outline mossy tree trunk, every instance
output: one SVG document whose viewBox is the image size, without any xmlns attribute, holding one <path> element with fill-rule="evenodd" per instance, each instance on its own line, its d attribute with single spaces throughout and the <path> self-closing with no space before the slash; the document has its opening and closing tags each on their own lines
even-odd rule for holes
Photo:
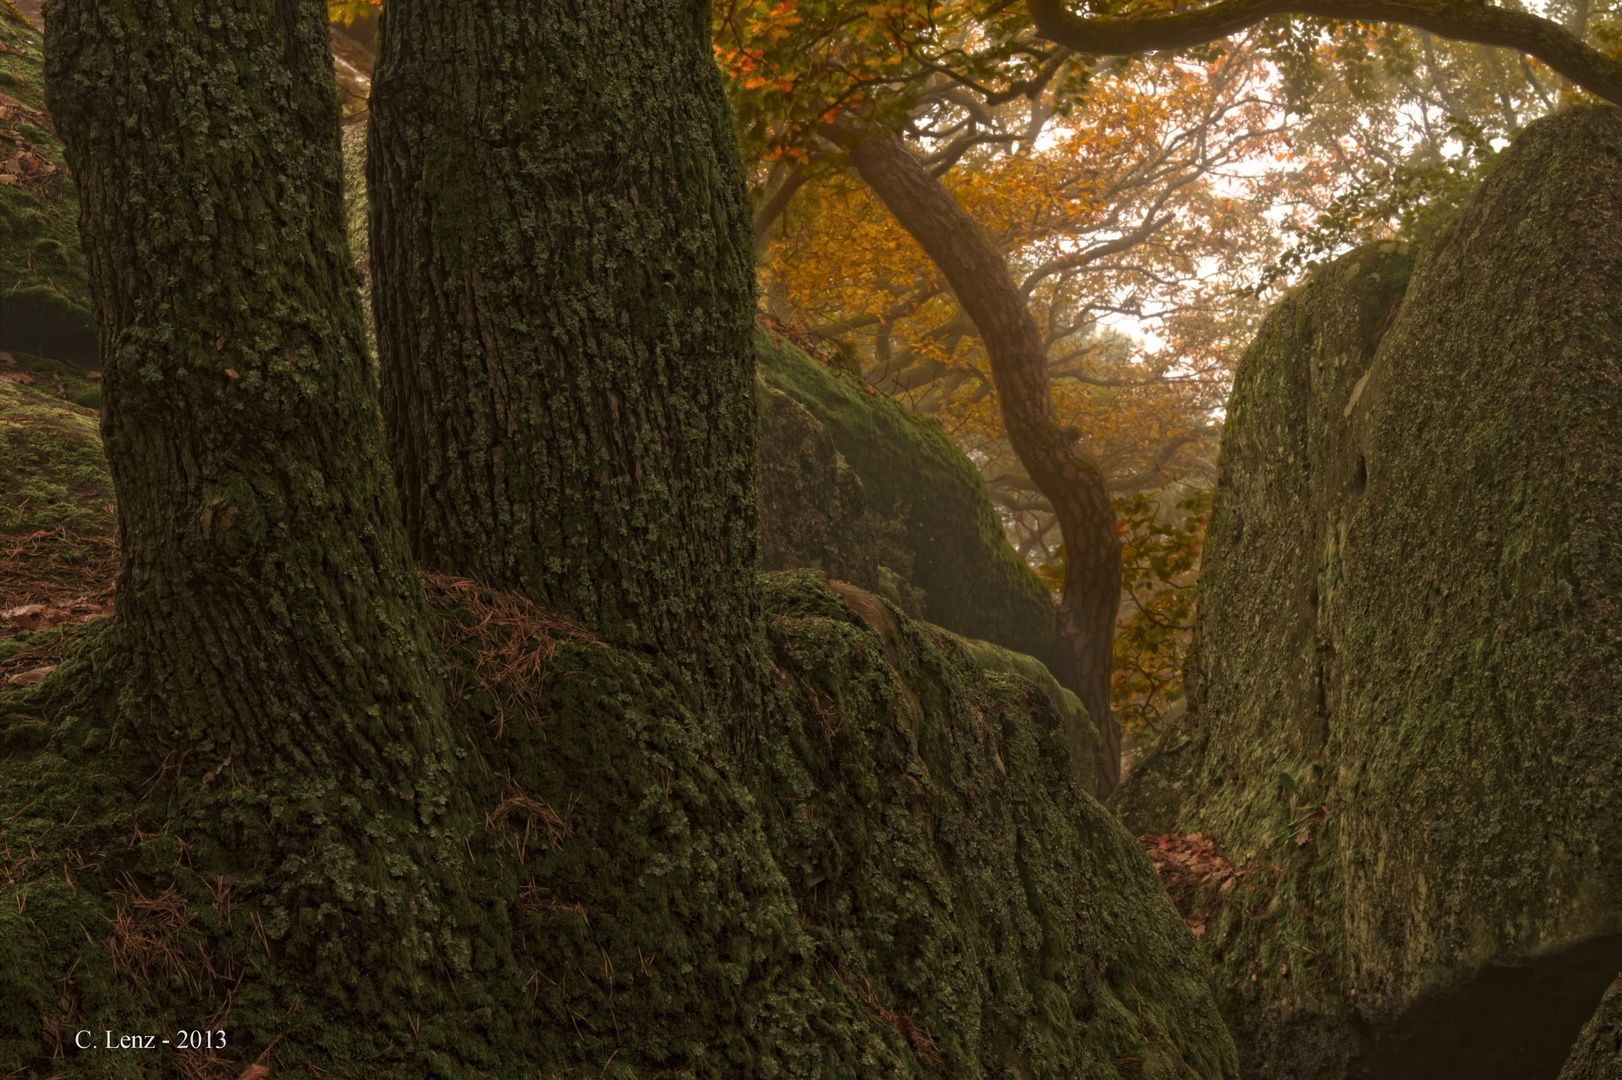
<svg viewBox="0 0 1622 1080">
<path fill-rule="evenodd" d="M 1065 584 L 1058 610 L 1060 632 L 1069 646 L 1071 670 L 1056 673 L 1081 698 L 1100 734 L 1098 796 L 1105 799 L 1120 781 L 1120 732 L 1110 707 L 1113 637 L 1121 590 L 1121 548 L 1113 505 L 1101 469 L 1076 450 L 1074 434 L 1061 429 L 1052 407 L 1043 337 L 1005 262 L 965 210 L 898 138 L 885 133 L 827 124 L 823 132 L 847 149 L 857 172 L 942 272 L 986 345 L 1004 424 L 1017 458 L 1056 511 L 1065 548 Z"/>
<path fill-rule="evenodd" d="M 441 933 L 457 885 L 435 857 L 453 799 L 440 669 L 422 591 L 399 521 L 343 222 L 338 117 L 324 8 L 313 0 L 142 0 L 57 0 L 48 9 L 48 94 L 78 188 L 105 379 L 103 436 L 117 495 L 122 554 L 112 646 L 124 672 L 118 707 L 128 746 L 220 786 L 222 837 L 245 873 L 265 874 L 267 927 L 293 961 L 363 1010 L 416 986 L 456 948 Z"/>
<path fill-rule="evenodd" d="M 386 424 L 413 549 L 422 565 L 523 592 L 619 645 L 659 650 L 735 717 L 747 693 L 748 642 L 759 640 L 754 445 L 751 224 L 730 118 L 711 52 L 706 4 L 649 0 L 486 0 L 448 5 L 392 0 L 382 19 L 368 152 L 374 298 Z"/>
</svg>

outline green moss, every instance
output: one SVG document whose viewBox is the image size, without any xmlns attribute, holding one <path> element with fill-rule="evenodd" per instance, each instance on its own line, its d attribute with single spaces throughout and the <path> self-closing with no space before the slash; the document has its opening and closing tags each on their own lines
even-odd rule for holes
<svg viewBox="0 0 1622 1080">
<path fill-rule="evenodd" d="M 1083 768 L 1082 763 L 1096 760 L 1100 737 L 1083 704 L 1075 694 L 1061 686 L 1044 664 L 1032 657 L 983 641 L 964 639 L 964 644 L 973 660 L 987 673 L 1011 675 L 1024 679 L 1042 691 L 1064 721 L 1064 729 L 1070 744 L 1070 757 L 1075 770 L 1072 777 L 1090 794 L 1096 795 L 1097 769 Z"/>
<path fill-rule="evenodd" d="M 866 509 L 865 486 L 836 450 L 825 428 L 792 398 L 757 379 L 756 400 L 759 428 L 757 468 L 761 526 L 760 563 L 765 570 L 811 568 L 872 591 L 881 588 L 878 560 L 884 522 Z"/>
<path fill-rule="evenodd" d="M 1205 1004 L 1204 972 L 1185 947 L 1192 938 L 1173 914 L 1136 843 L 1081 789 L 1076 772 L 1090 773 L 1090 747 L 1074 745 L 1040 666 L 906 618 L 877 598 L 800 571 L 765 578 L 774 661 L 788 695 L 750 773 L 776 856 L 827 962 L 897 1020 L 940 1076 L 1223 1076 L 1233 1074 L 1226 1033 Z M 1048 691 L 1005 669 L 1022 667 L 1045 679 Z"/>
<path fill-rule="evenodd" d="M 41 391 L 43 384 L 25 385 L 0 378 L 0 535 L 20 536 L 64 525 L 75 534 L 109 536 L 114 530 L 112 486 L 94 415 Z"/>
</svg>

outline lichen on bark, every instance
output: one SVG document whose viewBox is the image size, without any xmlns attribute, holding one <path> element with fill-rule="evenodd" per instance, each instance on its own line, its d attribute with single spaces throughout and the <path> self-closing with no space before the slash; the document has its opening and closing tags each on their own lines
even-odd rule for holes
<svg viewBox="0 0 1622 1080">
<path fill-rule="evenodd" d="M 750 675 L 739 671 L 740 642 L 758 638 L 754 575 L 759 534 L 755 497 L 750 222 L 733 129 L 709 45 L 707 13 L 701 4 L 480 2 L 445 6 L 403 0 L 383 17 L 368 139 L 372 274 L 385 416 L 412 549 L 423 566 L 515 589 L 593 627 L 606 640 L 685 657 L 699 684 L 745 702 Z"/>
</svg>

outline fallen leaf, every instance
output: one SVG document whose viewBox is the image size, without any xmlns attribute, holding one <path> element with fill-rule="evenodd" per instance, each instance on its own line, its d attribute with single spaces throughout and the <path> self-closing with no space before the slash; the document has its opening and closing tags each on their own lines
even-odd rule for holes
<svg viewBox="0 0 1622 1080">
<path fill-rule="evenodd" d="M 260 1064 L 253 1064 L 246 1067 L 236 1080 L 263 1080 L 270 1075 L 270 1071 L 268 1067 Z"/>
<path fill-rule="evenodd" d="M 239 379 L 240 377 L 236 371 L 228 368 L 229 369 L 225 369 L 225 374 L 232 379 Z"/>
<path fill-rule="evenodd" d="M 0 612 L 0 620 L 7 621 L 25 630 L 37 630 L 49 628 L 63 623 L 73 621 L 75 617 L 71 610 L 55 607 L 45 604 L 33 604 Z"/>
<path fill-rule="evenodd" d="M 1295 846 L 1303 846 L 1311 840 L 1310 828 L 1304 830 L 1294 838 Z"/>
<path fill-rule="evenodd" d="M 4 378 L 20 384 L 31 384 L 35 382 L 33 377 L 23 372 L 9 371 L 4 372 L 0 372 L 0 378 Z M 1 176 L 0 180 L 4 180 Z"/>
<path fill-rule="evenodd" d="M 8 351 L 0 350 L 0 363 L 9 368 L 15 366 L 15 358 Z"/>
<path fill-rule="evenodd" d="M 10 677 L 7 681 L 9 685 L 22 686 L 33 686 L 43 681 L 49 674 L 55 670 L 56 665 L 50 665 L 19 673 Z"/>
<path fill-rule="evenodd" d="M 15 621 L 19 622 L 32 619 L 41 613 L 47 610 L 47 605 L 41 604 L 31 604 L 0 611 L 0 620 Z"/>
</svg>

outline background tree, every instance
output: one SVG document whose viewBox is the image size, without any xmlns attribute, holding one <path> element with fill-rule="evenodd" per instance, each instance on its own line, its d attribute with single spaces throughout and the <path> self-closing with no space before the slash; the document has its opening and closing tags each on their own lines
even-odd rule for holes
<svg viewBox="0 0 1622 1080">
<path fill-rule="evenodd" d="M 1269 208 L 1304 185 L 1327 187 L 1328 169 L 1288 154 L 1281 111 L 1269 93 L 1259 57 L 1237 50 L 1208 64 L 1166 61 L 1103 79 L 1042 125 L 1039 145 L 982 144 L 961 155 L 941 179 L 976 219 L 989 223 L 988 236 L 1012 267 L 1044 336 L 1058 420 L 1078 432 L 1116 495 L 1157 487 L 1189 473 L 1208 475 L 1215 434 L 1214 414 L 1226 394 L 1232 345 L 1254 324 L 1261 305 L 1234 293 L 1282 250 Z M 983 344 L 929 259 L 855 178 L 837 174 L 805 187 L 788 210 L 764 270 L 778 314 L 855 348 L 869 380 L 925 414 L 935 415 L 980 465 L 1022 555 L 1041 565 L 1060 546 L 1053 512 L 1009 448 Z M 1019 100 L 991 115 L 1001 129 L 1027 131 L 1052 106 Z M 970 122 L 972 116 L 954 107 L 929 121 L 935 131 Z M 1157 331 L 1155 344 L 1111 329 L 1106 319 Z"/>
<path fill-rule="evenodd" d="M 1103 592 L 1116 592 L 1104 558 L 1090 547 L 1110 548 L 1113 530 L 1086 523 L 1109 515 L 1099 491 L 1082 497 L 1064 478 L 1079 478 L 1088 490 L 1105 485 L 1095 458 L 1078 468 L 1061 466 L 1079 429 L 1060 426 L 1049 402 L 1040 336 L 1006 267 L 997 276 L 995 244 L 977 235 L 973 214 L 958 202 L 923 189 L 978 144 L 1033 142 L 1034 136 L 997 124 L 992 109 L 1022 96 L 1032 101 L 1031 122 L 1037 132 L 1050 110 L 1034 105 L 1050 85 L 1084 86 L 1101 67 L 1075 58 L 1204 44 L 1251 26 L 1277 7 L 1225 2 L 1191 15 L 1166 16 L 1157 5 L 1100 6 L 1103 19 L 1075 19 L 1056 4 L 1032 5 L 1040 34 L 1063 46 L 1056 50 L 1029 36 L 1016 11 L 912 4 L 868 9 L 865 19 L 822 4 L 784 5 L 728 5 L 720 20 L 720 51 L 742 89 L 760 98 L 739 108 L 752 138 L 778 138 L 763 157 L 796 164 L 768 171 L 756 225 L 757 240 L 765 238 L 768 217 L 782 212 L 822 159 L 815 138 L 848 153 L 857 171 L 931 257 L 985 340 L 1008 439 L 1036 489 L 1055 509 L 1068 560 L 1088 559 L 1091 572 L 1065 575 L 1064 620 L 1075 634 L 1076 666 L 1068 675 L 1096 713 L 1109 651 Z M 1450 31 L 1479 42 L 1521 44 L 1603 90 L 1616 68 L 1559 27 L 1531 16 L 1494 14 L 1483 19 L 1445 20 Z M 1284 69 L 1285 83 L 1297 90 L 1313 70 L 1315 34 L 1274 22 L 1258 39 Z M 914 119 L 930 111 L 932 94 L 964 114 L 950 123 L 930 123 L 922 134 L 937 141 L 920 154 L 932 168 L 927 175 L 881 144 L 901 132 L 921 133 Z M 1397 3 L 1370 16 L 1430 26 L 1435 16 Z M 1338 33 L 1337 55 L 1372 35 L 1355 25 Z M 1032 399 L 1023 405 L 1015 392 L 1015 371 Z M 992 321 L 1009 340 L 994 342 L 987 328 Z M 1220 56 L 1230 45 L 1204 51 Z"/>
<path fill-rule="evenodd" d="M 925 302 L 948 291 L 966 315 L 938 323 L 949 334 L 977 330 L 1009 449 L 1020 466 L 1017 475 L 996 477 L 1008 501 L 1029 501 L 1033 493 L 1052 510 L 1068 561 L 1059 619 L 1072 656 L 1059 678 L 1077 691 L 1105 735 L 1099 789 L 1106 794 L 1118 779 L 1118 734 L 1109 713 L 1109 655 L 1120 592 L 1119 547 L 1108 485 L 1093 444 L 1081 444 L 1083 429 L 1057 414 L 1049 387 L 1049 351 L 1071 345 L 1113 302 L 1091 272 L 1107 268 L 1154 280 L 1154 268 L 1130 265 L 1140 249 L 1174 221 L 1191 193 L 1210 199 L 1209 185 L 1195 186 L 1246 138 L 1259 147 L 1270 135 L 1245 92 L 1244 63 L 1213 65 L 1210 83 L 1186 95 L 1202 121 L 1184 126 L 1185 140 L 1142 138 L 1135 165 L 1101 170 L 1096 161 L 1116 158 L 1130 137 L 1118 126 L 1070 139 L 1069 180 L 1044 187 L 1072 227 L 1052 227 L 1047 248 L 1008 237 L 1011 252 L 1026 248 L 1024 281 L 1014 280 L 1008 257 L 943 185 L 941 176 L 990 145 L 1017 145 L 1028 159 L 1056 108 L 1044 96 L 1051 87 L 1083 87 L 1092 73 L 1063 50 L 1041 49 L 1002 21 L 980 19 L 970 8 L 929 8 L 921 18 L 872 13 L 880 34 L 816 11 L 816 17 L 789 23 L 803 9 L 780 7 L 723 22 L 721 51 L 744 91 L 757 90 L 763 101 L 739 105 L 754 137 L 768 140 L 763 154 L 800 162 L 762 201 L 762 212 L 779 212 L 814 159 L 805 147 L 817 137 L 847 154 L 857 173 L 932 262 L 937 280 L 912 284 L 888 274 L 891 290 Z M 890 329 L 912 304 L 899 296 L 893 306 L 841 324 L 848 329 L 875 323 L 882 329 L 875 350 L 888 373 L 898 366 Z M 1091 350 L 1068 348 L 1063 359 L 1083 381 L 1130 386 L 1164 381 L 1169 364 L 1128 377 L 1087 371 L 1077 360 Z M 781 100 L 800 93 L 803 80 L 839 102 L 821 109 L 814 125 Z M 1193 435 L 1171 430 L 1149 455 L 1149 477 Z M 1141 98 L 1120 112 L 1153 126 L 1162 105 Z M 1029 114 L 1012 122 L 995 110 L 1024 96 Z M 1093 245 L 1078 237 L 1074 218 L 1093 216 Z M 916 155 L 903 145 L 896 127 L 929 143 Z M 1033 315 L 1033 292 L 1047 305 L 1046 334 Z M 795 78 L 748 74 L 788 63 Z M 864 66 L 847 60 L 875 54 L 890 59 Z M 1022 538 L 1028 551 L 1051 529 Z M 1058 150 L 1050 159 L 1058 173 L 1067 155 Z M 950 67 L 924 54 L 952 55 Z M 807 67 L 785 55 L 816 58 Z M 1141 297 L 1120 297 L 1141 311 Z M 808 49 L 805 38 L 830 44 Z"/>
</svg>

